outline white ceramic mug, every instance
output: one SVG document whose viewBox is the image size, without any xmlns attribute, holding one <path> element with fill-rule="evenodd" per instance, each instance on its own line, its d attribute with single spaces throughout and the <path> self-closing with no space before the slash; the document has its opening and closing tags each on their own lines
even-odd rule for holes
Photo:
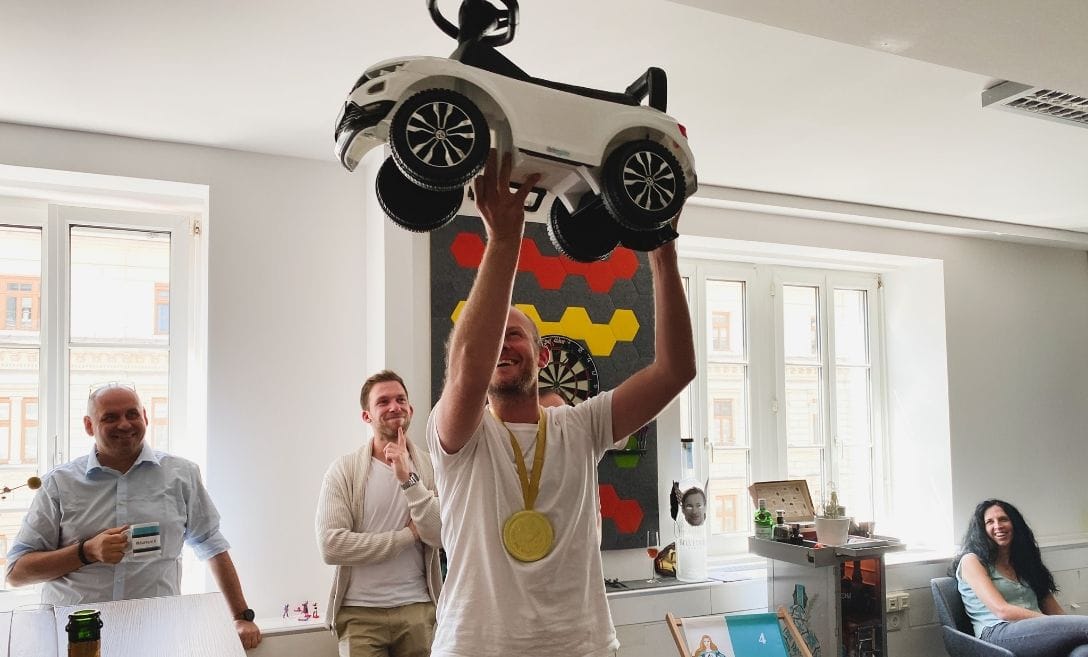
<svg viewBox="0 0 1088 657">
<path fill-rule="evenodd" d="M 162 554 L 162 546 L 160 528 L 160 522 L 148 522 L 146 523 L 135 523 L 130 525 L 126 533 L 129 542 L 127 552 L 127 557 L 136 560 L 149 560 L 157 558 Z"/>
</svg>

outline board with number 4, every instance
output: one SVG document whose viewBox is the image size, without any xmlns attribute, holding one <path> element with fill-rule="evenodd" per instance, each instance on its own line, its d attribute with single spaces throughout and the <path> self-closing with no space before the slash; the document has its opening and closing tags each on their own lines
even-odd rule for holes
<svg viewBox="0 0 1088 657">
<path fill-rule="evenodd" d="M 666 618 L 680 654 L 684 657 L 789 657 L 783 638 L 783 624 L 791 633 L 796 631 L 787 615 L 781 609 L 779 613 L 762 613 L 677 619 L 669 613 Z"/>
</svg>

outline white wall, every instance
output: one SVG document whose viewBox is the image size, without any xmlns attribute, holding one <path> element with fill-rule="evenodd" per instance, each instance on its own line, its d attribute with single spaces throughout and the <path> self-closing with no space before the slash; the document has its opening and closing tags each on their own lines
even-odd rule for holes
<svg viewBox="0 0 1088 657">
<path fill-rule="evenodd" d="M 249 602 L 260 616 L 278 616 L 284 602 L 317 599 L 324 608 L 332 570 L 320 561 L 313 536 L 314 503 L 324 470 L 334 457 L 355 448 L 363 431 L 357 399 L 360 384 L 368 373 L 364 357 L 366 293 L 363 252 L 363 180 L 347 174 L 334 160 L 319 162 L 64 131 L 0 124 L 0 163 L 14 165 L 206 184 L 210 187 L 208 337 L 208 447 L 206 480 L 218 507 Z"/>
</svg>

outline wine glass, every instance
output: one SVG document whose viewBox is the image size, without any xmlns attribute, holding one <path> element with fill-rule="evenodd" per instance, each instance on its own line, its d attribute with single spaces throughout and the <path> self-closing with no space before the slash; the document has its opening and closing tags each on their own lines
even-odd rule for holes
<svg viewBox="0 0 1088 657">
<path fill-rule="evenodd" d="M 650 558 L 651 568 L 651 578 L 645 581 L 648 583 L 657 583 L 661 580 L 656 576 L 655 560 L 659 553 L 659 531 L 655 530 L 647 531 L 646 540 L 646 552 Z"/>
<path fill-rule="evenodd" d="M 12 611 L 8 637 L 8 657 L 57 657 L 58 634 L 56 626 L 54 607 L 50 604 L 31 604 L 17 607 Z"/>
</svg>

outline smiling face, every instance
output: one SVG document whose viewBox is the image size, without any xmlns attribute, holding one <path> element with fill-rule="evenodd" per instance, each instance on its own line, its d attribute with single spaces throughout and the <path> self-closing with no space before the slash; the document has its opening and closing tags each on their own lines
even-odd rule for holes
<svg viewBox="0 0 1088 657">
<path fill-rule="evenodd" d="M 373 426 L 375 450 L 384 447 L 384 442 L 395 442 L 398 437 L 398 430 L 402 428 L 407 432 L 413 413 L 413 409 L 409 402 L 406 390 L 399 381 L 382 381 L 374 384 L 369 391 L 366 408 L 362 412 L 362 419 Z"/>
<path fill-rule="evenodd" d="M 146 413 L 136 393 L 128 388 L 116 387 L 97 392 L 89 409 L 90 414 L 84 417 L 84 425 L 86 433 L 94 437 L 99 460 L 106 465 L 135 459 L 141 451 L 147 425 Z"/>
<path fill-rule="evenodd" d="M 539 336 L 534 324 L 523 312 L 515 308 L 510 308 L 508 318 L 498 362 L 489 385 L 489 395 L 493 397 L 515 397 L 527 395 L 537 396 L 537 378 L 540 367 L 547 362 L 550 353 L 541 346 Z"/>
<path fill-rule="evenodd" d="M 706 508 L 706 498 L 704 493 L 698 489 L 692 489 L 685 493 L 682 502 L 682 508 L 685 519 L 691 526 L 700 526 L 705 520 Z"/>
<path fill-rule="evenodd" d="M 997 546 L 999 550 L 1007 550 L 1011 546 L 1013 538 L 1013 523 L 1003 507 L 996 504 L 986 509 L 983 516 L 985 530 L 987 535 Z"/>
</svg>

